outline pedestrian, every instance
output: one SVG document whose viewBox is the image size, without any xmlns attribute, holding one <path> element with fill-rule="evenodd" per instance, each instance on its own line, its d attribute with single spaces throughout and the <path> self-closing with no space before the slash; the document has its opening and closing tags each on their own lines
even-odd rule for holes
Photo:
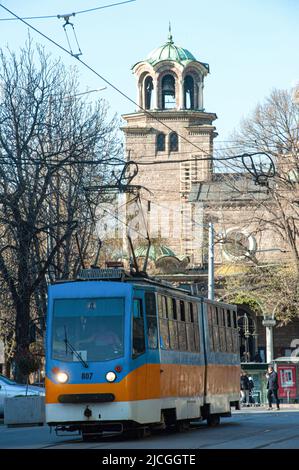
<svg viewBox="0 0 299 470">
<path fill-rule="evenodd" d="M 244 404 L 249 407 L 249 391 L 250 387 L 249 380 L 247 373 L 244 371 L 241 372 L 240 381 L 240 387 L 241 399 L 241 403 Z"/>
<path fill-rule="evenodd" d="M 273 395 L 274 396 L 276 403 L 276 407 L 278 411 L 280 409 L 279 404 L 280 404 L 278 396 L 278 387 L 279 389 L 278 382 L 278 376 L 276 372 L 274 370 L 273 366 L 270 365 L 268 368 L 268 371 L 266 375 L 267 381 L 267 391 L 268 389 L 267 395 L 268 403 L 269 405 L 268 410 L 272 410 Z"/>
<path fill-rule="evenodd" d="M 254 405 L 255 403 L 255 401 L 253 397 L 254 383 L 253 379 L 250 375 L 248 378 L 249 382 L 249 403 L 250 405 Z"/>
</svg>

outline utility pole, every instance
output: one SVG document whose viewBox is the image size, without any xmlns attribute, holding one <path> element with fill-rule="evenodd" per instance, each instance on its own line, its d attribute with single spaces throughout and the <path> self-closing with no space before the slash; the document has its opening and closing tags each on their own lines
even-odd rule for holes
<svg viewBox="0 0 299 470">
<path fill-rule="evenodd" d="M 208 241 L 209 239 L 208 248 L 208 299 L 213 300 L 214 300 L 214 230 L 213 223 L 209 221 L 209 236 Z"/>
<path fill-rule="evenodd" d="M 266 328 L 266 363 L 271 364 L 274 358 L 273 345 L 273 329 L 276 324 L 274 313 L 269 315 L 264 315 L 264 319 L 263 319 L 262 323 Z"/>
</svg>

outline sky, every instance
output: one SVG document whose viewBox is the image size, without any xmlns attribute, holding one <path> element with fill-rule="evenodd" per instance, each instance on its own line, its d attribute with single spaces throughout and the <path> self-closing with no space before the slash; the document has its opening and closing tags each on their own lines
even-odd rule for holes
<svg viewBox="0 0 299 470">
<path fill-rule="evenodd" d="M 295 86 L 299 81 L 299 0 L 214 0 L 210 2 L 199 0 L 138 0 L 129 3 L 95 11 L 77 14 L 70 19 L 74 26 L 84 61 L 135 101 L 137 95 L 135 78 L 131 70 L 132 65 L 146 57 L 150 51 L 166 42 L 168 34 L 168 26 L 170 20 L 175 44 L 188 49 L 197 59 L 210 64 L 210 74 L 205 78 L 204 103 L 205 111 L 217 113 L 218 118 L 215 123 L 219 135 L 217 139 L 219 143 L 228 140 L 233 130 L 238 128 L 241 119 L 249 115 L 257 104 L 265 99 L 274 88 L 289 89 Z M 1 4 L 20 16 L 60 15 L 94 8 L 122 1 L 117 0 L 0 0 Z M 106 84 L 72 57 L 55 46 L 35 32 L 31 30 L 33 40 L 43 45 L 55 57 L 61 57 L 66 65 L 78 65 L 81 91 L 103 88 Z M 23 46 L 28 34 L 28 27 L 19 21 L 0 21 L 0 46 L 3 50 L 8 45 L 10 49 L 16 51 Z M 36 28 L 68 50 L 68 46 L 63 27 L 63 20 L 56 18 L 26 20 Z M 89 95 L 90 99 L 101 96 L 108 101 L 111 113 L 123 114 L 135 111 L 136 107 L 108 85 L 105 90 Z M 9 14 L 0 7 L 0 18 L 11 18 Z"/>
</svg>

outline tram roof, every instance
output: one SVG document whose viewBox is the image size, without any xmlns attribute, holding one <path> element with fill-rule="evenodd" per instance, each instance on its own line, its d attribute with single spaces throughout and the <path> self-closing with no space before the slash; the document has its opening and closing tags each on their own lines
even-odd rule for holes
<svg viewBox="0 0 299 470">
<path fill-rule="evenodd" d="M 169 282 L 159 279 L 160 278 L 149 277 L 140 273 L 132 274 L 127 272 L 121 268 L 91 268 L 89 269 L 82 269 L 78 274 L 77 278 L 71 279 L 60 280 L 52 282 L 52 285 L 67 283 L 77 282 L 98 281 L 123 282 L 147 286 L 159 287 L 174 290 L 186 295 L 199 298 L 203 298 L 202 297 L 182 287 L 175 286 Z"/>
</svg>

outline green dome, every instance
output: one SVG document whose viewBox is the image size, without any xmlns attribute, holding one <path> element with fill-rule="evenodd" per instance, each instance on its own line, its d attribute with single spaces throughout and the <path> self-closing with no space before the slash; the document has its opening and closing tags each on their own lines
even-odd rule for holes
<svg viewBox="0 0 299 470">
<path fill-rule="evenodd" d="M 167 256 L 174 257 L 176 257 L 175 253 L 169 248 L 164 245 L 152 245 L 150 248 L 149 254 L 149 258 L 155 261 L 159 258 Z M 145 257 L 146 255 L 147 250 L 147 246 L 139 246 L 135 251 L 136 258 L 137 257 Z"/>
<path fill-rule="evenodd" d="M 152 65 L 154 65 L 161 61 L 169 60 L 178 62 L 184 64 L 188 63 L 186 62 L 196 61 L 196 59 L 190 51 L 181 47 L 175 45 L 173 41 L 171 32 L 168 37 L 168 41 L 160 47 L 155 49 L 149 54 L 145 60 L 149 62 Z"/>
</svg>

